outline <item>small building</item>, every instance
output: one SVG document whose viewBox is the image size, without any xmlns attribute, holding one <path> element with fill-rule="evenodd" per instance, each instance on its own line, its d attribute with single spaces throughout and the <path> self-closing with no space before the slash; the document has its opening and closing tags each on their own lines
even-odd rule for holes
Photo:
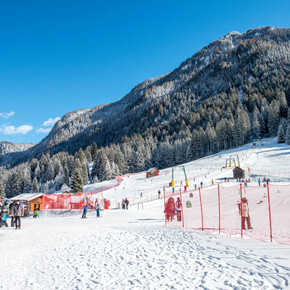
<svg viewBox="0 0 290 290">
<path fill-rule="evenodd" d="M 233 170 L 233 177 L 236 179 L 240 179 L 245 178 L 245 170 L 244 170 L 237 166 L 237 168 L 236 166 Z"/>
<path fill-rule="evenodd" d="M 15 201 L 20 200 L 18 201 L 26 203 L 29 207 L 30 212 L 33 212 L 34 210 L 38 210 L 38 211 L 42 209 L 42 198 L 43 194 L 41 193 L 24 193 L 10 199 L 11 201 Z"/>
<path fill-rule="evenodd" d="M 146 178 L 154 177 L 155 176 L 159 176 L 159 172 L 157 168 L 151 168 L 147 170 L 146 173 Z"/>
</svg>

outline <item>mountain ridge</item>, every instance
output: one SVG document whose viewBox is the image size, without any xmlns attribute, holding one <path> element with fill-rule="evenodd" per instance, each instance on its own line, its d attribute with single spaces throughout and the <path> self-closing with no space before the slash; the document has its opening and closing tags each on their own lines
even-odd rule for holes
<svg viewBox="0 0 290 290">
<path fill-rule="evenodd" d="M 271 53 L 274 48 L 278 51 L 279 46 L 286 42 L 286 61 L 289 57 L 289 29 L 283 28 L 267 27 L 251 29 L 243 33 L 233 31 L 206 46 L 184 61 L 174 70 L 164 75 L 148 79 L 137 85 L 127 94 L 123 98 L 116 102 L 87 109 L 83 109 L 65 114 L 54 126 L 50 133 L 39 143 L 24 152 L 6 154 L 6 160 L 0 159 L 1 163 L 15 165 L 47 152 L 54 154 L 60 151 L 67 151 L 72 153 L 95 142 L 100 146 L 105 146 L 115 142 L 120 142 L 123 137 L 130 136 L 135 133 L 143 133 L 147 130 L 145 125 L 140 129 L 140 124 L 146 123 L 149 127 L 154 125 L 153 121 L 148 118 L 148 108 L 155 106 L 164 99 L 176 99 L 176 95 L 187 93 L 191 94 L 193 90 L 197 105 L 208 98 L 212 98 L 223 91 L 228 92 L 233 87 L 243 91 L 240 79 L 235 80 L 235 76 L 229 76 L 229 71 L 235 71 L 240 65 L 238 56 L 232 55 L 239 50 L 247 57 L 247 49 L 252 49 L 253 53 L 249 50 L 249 61 L 255 61 L 255 55 L 262 56 L 264 51 Z M 139 121 L 136 125 L 130 122 L 135 115 Z M 233 62 L 229 58 L 233 56 Z M 279 61 L 283 57 L 278 57 Z M 169 119 L 173 116 L 169 114 Z"/>
</svg>

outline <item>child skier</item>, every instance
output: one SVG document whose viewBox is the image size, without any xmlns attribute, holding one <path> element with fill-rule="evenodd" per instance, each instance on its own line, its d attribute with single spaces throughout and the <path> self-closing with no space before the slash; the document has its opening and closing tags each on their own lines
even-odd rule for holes
<svg viewBox="0 0 290 290">
<path fill-rule="evenodd" d="M 96 213 L 98 219 L 100 216 L 100 206 L 98 202 L 96 202 Z"/>
</svg>

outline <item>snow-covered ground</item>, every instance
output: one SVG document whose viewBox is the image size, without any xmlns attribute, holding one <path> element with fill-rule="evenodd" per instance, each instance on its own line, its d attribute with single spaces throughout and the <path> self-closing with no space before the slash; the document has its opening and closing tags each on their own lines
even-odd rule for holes
<svg viewBox="0 0 290 290">
<path fill-rule="evenodd" d="M 16 230 L 9 228 L 0 232 L 2 269 L 0 273 L 0 289 L 7 289 L 191 289 L 197 288 L 210 289 L 252 289 L 257 288 L 261 289 L 286 288 L 290 282 L 290 247 L 280 245 L 215 235 L 193 231 L 167 227 L 164 224 L 162 200 L 144 204 L 144 210 L 138 210 L 136 206 L 130 207 L 128 211 L 124 210 L 106 211 L 101 219 L 97 219 L 94 212 L 89 213 L 88 219 L 80 219 L 80 213 L 56 218 L 44 217 L 36 220 L 32 218 L 23 220 L 23 226 L 21 230 Z"/>
<path fill-rule="evenodd" d="M 172 190 L 167 186 L 171 179 L 171 168 L 160 171 L 160 176 L 149 179 L 145 179 L 145 173 L 135 174 L 124 178 L 118 187 L 114 181 L 86 186 L 86 192 L 98 188 L 112 185 L 116 186 L 103 192 L 104 197 L 110 199 L 114 205 L 127 196 L 132 203 L 138 203 L 142 191 L 144 209 L 138 209 L 137 204 L 126 210 L 111 210 L 102 212 L 102 217 L 97 219 L 94 212 L 89 212 L 87 219 L 80 219 L 81 212 L 56 214 L 42 213 L 40 219 L 24 218 L 21 231 L 10 228 L 0 228 L 1 262 L 0 289 L 154 289 L 193 289 L 197 288 L 210 289 L 285 289 L 290 286 L 290 246 L 274 243 L 254 241 L 248 238 L 241 239 L 237 236 L 228 236 L 165 226 L 163 200 L 149 201 L 157 197 L 158 189 Z M 275 144 L 275 140 L 264 140 L 262 148 L 253 149 L 249 144 L 240 148 L 227 151 L 185 164 L 185 166 L 191 189 L 202 181 L 209 187 L 212 178 L 217 182 L 232 176 L 232 168 L 222 169 L 230 155 L 239 154 L 241 167 L 245 169 L 253 184 L 257 185 L 256 180 L 269 172 L 284 172 L 269 177 L 275 181 L 281 180 L 285 184 L 290 184 L 287 174 L 290 170 L 290 146 Z M 180 168 L 175 170 L 176 191 L 184 186 L 184 173 Z M 289 219 L 289 206 L 285 203 L 281 204 L 281 210 Z M 237 183 L 231 180 L 227 186 L 231 187 Z M 256 170 L 261 173 L 251 173 Z"/>
</svg>

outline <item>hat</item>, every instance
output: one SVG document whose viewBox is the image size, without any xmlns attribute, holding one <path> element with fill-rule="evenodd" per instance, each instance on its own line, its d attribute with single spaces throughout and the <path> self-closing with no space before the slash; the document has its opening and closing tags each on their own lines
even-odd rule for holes
<svg viewBox="0 0 290 290">
<path fill-rule="evenodd" d="M 243 203 L 244 202 L 247 202 L 247 198 L 243 197 L 245 198 L 242 198 Z"/>
</svg>

